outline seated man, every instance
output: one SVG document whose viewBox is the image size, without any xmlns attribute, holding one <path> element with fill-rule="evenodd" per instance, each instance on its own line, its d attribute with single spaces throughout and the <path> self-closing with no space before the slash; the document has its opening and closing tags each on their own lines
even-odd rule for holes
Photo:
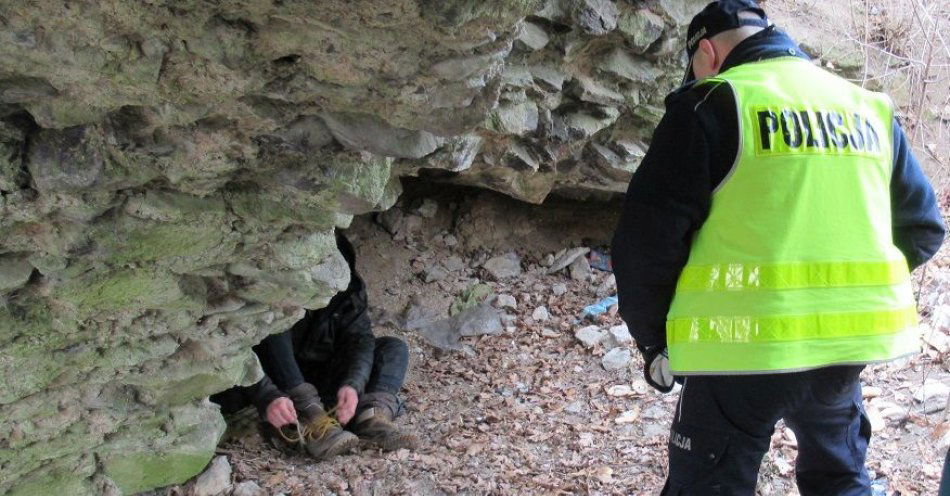
<svg viewBox="0 0 950 496">
<path fill-rule="evenodd" d="M 301 437 L 308 452 L 317 459 L 325 459 L 347 451 L 362 439 L 384 450 L 414 447 L 416 438 L 398 429 L 391 421 L 402 413 L 403 405 L 398 397 L 408 366 L 408 348 L 402 340 L 394 337 L 374 337 L 367 311 L 367 296 L 364 283 L 355 270 L 355 251 L 347 239 L 338 233 L 337 244 L 351 270 L 351 280 L 347 289 L 334 297 L 326 308 L 307 311 L 305 317 L 285 332 L 269 336 L 254 347 L 266 376 L 251 387 L 239 387 L 214 395 L 211 399 L 222 406 L 223 413 L 232 413 L 252 402 L 266 421 L 262 426 L 265 437 L 278 444 L 298 442 Z"/>
</svg>

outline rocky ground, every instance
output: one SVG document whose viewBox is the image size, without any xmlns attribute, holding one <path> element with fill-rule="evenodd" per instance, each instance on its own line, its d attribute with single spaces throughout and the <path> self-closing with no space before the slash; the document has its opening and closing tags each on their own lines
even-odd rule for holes
<svg viewBox="0 0 950 496">
<path fill-rule="evenodd" d="M 613 308 L 596 317 L 584 317 L 584 308 L 614 293 L 613 275 L 591 266 L 614 225 L 617 206 L 554 202 L 541 209 L 518 205 L 495 195 L 462 190 L 416 191 L 410 186 L 399 207 L 383 216 L 358 218 L 348 232 L 359 252 L 360 268 L 369 285 L 378 333 L 399 335 L 410 343 L 413 364 L 404 393 L 410 409 L 401 422 L 424 439 L 422 450 L 387 453 L 365 450 L 324 463 L 280 455 L 252 432 L 230 437 L 218 450 L 222 457 L 200 482 L 165 490 L 166 494 L 302 495 L 309 494 L 656 494 L 663 483 L 668 429 L 677 396 L 655 393 L 641 378 L 642 363 Z M 866 401 L 875 429 L 869 462 L 878 495 L 934 495 L 950 434 L 948 351 L 950 347 L 950 252 L 946 250 L 918 274 L 926 350 L 908 362 L 871 367 L 864 375 Z M 794 484 L 795 438 L 780 424 L 762 466 L 759 495 L 798 494 Z M 478 336 L 455 336 L 460 326 Z M 448 321 L 449 313 L 461 310 L 461 316 Z"/>
</svg>

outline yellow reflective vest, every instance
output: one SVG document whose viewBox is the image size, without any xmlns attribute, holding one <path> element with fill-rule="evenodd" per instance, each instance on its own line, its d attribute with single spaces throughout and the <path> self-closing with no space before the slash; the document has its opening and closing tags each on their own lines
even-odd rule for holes
<svg viewBox="0 0 950 496">
<path fill-rule="evenodd" d="M 739 151 L 733 169 L 713 193 L 710 214 L 693 241 L 689 259 L 679 279 L 667 320 L 667 338 L 671 368 L 679 375 L 763 373 L 804 370 L 838 364 L 862 364 L 889 360 L 918 351 L 917 318 L 906 260 L 892 241 L 891 212 L 889 188 L 893 165 L 892 104 L 886 96 L 864 90 L 799 58 L 783 57 L 737 66 L 698 84 L 728 84 L 735 94 L 740 131 Z"/>
</svg>

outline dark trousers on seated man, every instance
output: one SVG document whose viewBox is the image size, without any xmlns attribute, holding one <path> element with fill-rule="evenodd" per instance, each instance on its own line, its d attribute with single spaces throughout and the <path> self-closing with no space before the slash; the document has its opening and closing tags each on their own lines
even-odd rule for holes
<svg viewBox="0 0 950 496">
<path fill-rule="evenodd" d="M 326 308 L 306 311 L 305 317 L 285 332 L 269 336 L 254 348 L 265 373 L 265 378 L 251 387 L 236 387 L 212 397 L 221 406 L 224 413 L 236 411 L 251 402 L 268 422 L 263 424 L 265 434 L 277 443 L 302 437 L 310 455 L 323 459 L 346 451 L 362 438 L 384 449 L 411 447 L 415 444 L 414 436 L 404 433 L 391 422 L 403 412 L 402 400 L 398 397 L 408 366 L 408 348 L 402 340 L 394 337 L 374 337 L 367 311 L 366 286 L 355 270 L 355 252 L 347 239 L 337 234 L 338 247 L 350 266 L 352 276 L 348 288 L 334 297 Z M 290 428 L 298 420 L 301 429 Z M 342 430 L 341 423 L 350 431 Z"/>
</svg>

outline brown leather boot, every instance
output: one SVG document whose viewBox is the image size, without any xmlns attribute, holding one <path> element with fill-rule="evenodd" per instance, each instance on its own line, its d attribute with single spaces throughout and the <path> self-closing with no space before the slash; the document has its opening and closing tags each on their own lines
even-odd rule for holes
<svg viewBox="0 0 950 496">
<path fill-rule="evenodd" d="M 337 420 L 324 410 L 318 393 L 315 387 L 308 383 L 304 383 L 287 391 L 294 404 L 299 416 L 299 432 L 289 432 L 287 427 L 282 429 L 283 438 L 302 444 L 306 451 L 317 460 L 324 460 L 343 453 L 356 446 L 359 440 L 354 434 L 343 429 Z M 289 428 L 294 430 L 294 425 Z"/>
<path fill-rule="evenodd" d="M 419 443 L 418 436 L 405 431 L 394 424 L 393 419 L 398 408 L 398 401 L 394 395 L 386 393 L 370 393 L 365 395 L 359 404 L 354 418 L 347 427 L 362 440 L 385 451 L 391 451 L 404 448 L 413 449 L 417 447 Z"/>
<path fill-rule="evenodd" d="M 317 460 L 324 460 L 343 453 L 357 446 L 359 442 L 358 437 L 352 433 L 343 429 L 338 421 L 325 411 L 321 411 L 308 424 L 302 425 L 301 430 L 304 437 L 306 451 Z"/>
</svg>

